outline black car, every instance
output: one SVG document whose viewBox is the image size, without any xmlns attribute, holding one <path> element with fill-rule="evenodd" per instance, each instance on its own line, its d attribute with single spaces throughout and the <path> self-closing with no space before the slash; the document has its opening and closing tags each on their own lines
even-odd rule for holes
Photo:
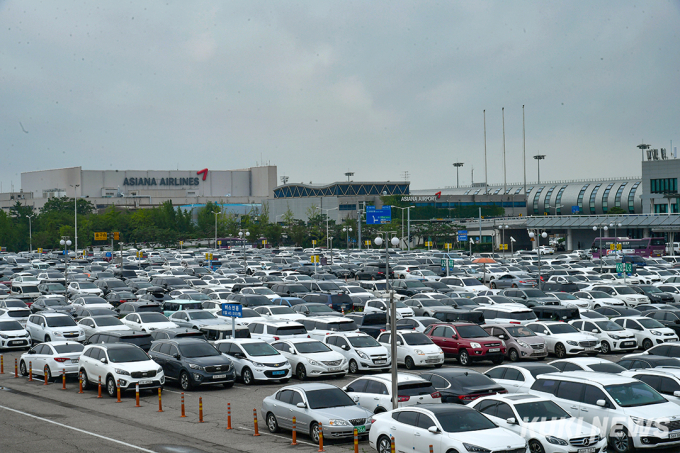
<svg viewBox="0 0 680 453">
<path fill-rule="evenodd" d="M 661 367 L 671 367 L 680 368 L 680 359 L 671 357 L 660 356 L 644 354 L 640 354 L 632 357 L 624 358 L 617 362 L 617 364 L 628 370 L 635 369 L 641 369 Z"/>
<path fill-rule="evenodd" d="M 236 303 L 241 305 L 244 307 L 254 307 L 261 306 L 272 305 L 272 301 L 268 298 L 266 296 L 254 294 L 234 294 L 229 296 L 225 302 L 230 303 Z"/>
<path fill-rule="evenodd" d="M 632 308 L 616 307 L 601 307 L 595 309 L 595 311 L 610 318 L 623 317 L 637 316 L 641 316 L 641 311 Z"/>
<path fill-rule="evenodd" d="M 272 291 L 283 297 L 293 296 L 295 297 L 299 297 L 310 292 L 310 290 L 302 284 L 293 282 L 288 282 L 284 283 L 278 283 L 271 286 Z"/>
<path fill-rule="evenodd" d="M 353 310 L 354 307 L 353 302 L 349 295 L 342 293 L 343 294 L 321 293 L 309 293 L 300 297 L 308 303 L 318 303 L 325 304 L 333 310 L 340 312 L 345 311 L 345 312 Z"/>
<path fill-rule="evenodd" d="M 432 289 L 419 280 L 393 280 L 391 283 L 392 288 L 396 293 L 407 297 L 411 297 L 424 292 L 431 292 Z"/>
<path fill-rule="evenodd" d="M 579 286 L 575 283 L 564 283 L 550 282 L 540 283 L 540 289 L 545 292 L 563 292 L 572 293 L 580 291 Z"/>
<path fill-rule="evenodd" d="M 147 300 L 153 302 L 161 303 L 168 300 L 172 300 L 172 297 L 167 294 L 162 288 L 154 286 L 147 288 L 138 290 L 135 294 L 139 297 L 139 300 Z"/>
<path fill-rule="evenodd" d="M 37 313 L 45 311 L 48 312 L 58 312 L 67 313 L 73 316 L 75 316 L 77 306 L 72 305 L 67 301 L 65 296 L 57 295 L 48 295 L 36 298 L 30 308 L 32 313 Z"/>
<path fill-rule="evenodd" d="M 434 311 L 432 316 L 440 322 L 468 322 L 480 325 L 484 324 L 485 320 L 483 312 L 479 311 L 448 309 L 439 309 Z"/>
<path fill-rule="evenodd" d="M 154 278 L 151 282 L 154 286 L 158 286 L 166 291 L 170 291 L 178 289 L 189 289 L 192 287 L 186 283 L 184 279 L 178 277 L 172 276 L 174 277 L 158 277 Z"/>
<path fill-rule="evenodd" d="M 474 370 L 458 368 L 447 368 L 421 373 L 420 377 L 430 381 L 435 388 L 441 395 L 441 402 L 445 403 L 466 404 L 478 398 L 501 393 L 501 394 L 508 393 L 506 389 L 490 378 Z"/>
<path fill-rule="evenodd" d="M 207 340 L 203 331 L 189 328 L 179 327 L 177 328 L 173 328 L 152 330 L 150 333 L 153 339 L 153 341 L 160 340 L 176 338 L 183 338 L 188 337 L 193 338 L 197 338 L 203 340 Z"/>
<path fill-rule="evenodd" d="M 115 278 L 109 278 L 107 279 L 99 280 L 95 280 L 95 284 L 102 290 L 104 295 L 106 295 L 110 292 L 116 290 L 128 290 L 129 288 L 123 281 Z"/>
<path fill-rule="evenodd" d="M 579 309 L 574 307 L 554 306 L 537 306 L 532 308 L 539 321 L 559 321 L 566 322 L 578 319 L 580 319 Z"/>
<path fill-rule="evenodd" d="M 379 336 L 381 332 L 388 330 L 387 321 L 387 313 L 371 313 L 357 312 L 346 315 L 350 319 L 354 320 L 359 330 L 375 338 Z M 404 326 L 402 328 L 405 330 L 412 328 Z"/>
<path fill-rule="evenodd" d="M 125 290 L 126 291 L 117 290 L 113 290 L 106 294 L 105 298 L 109 303 L 115 307 L 119 306 L 121 304 L 125 303 L 129 301 L 136 301 L 139 299 L 132 292 Z"/>
<path fill-rule="evenodd" d="M 66 287 L 61 283 L 40 283 L 38 286 L 38 290 L 45 295 L 51 294 L 60 295 L 66 295 Z"/>
<path fill-rule="evenodd" d="M 436 291 L 437 292 L 445 294 L 451 291 L 451 288 L 447 285 L 443 283 L 436 281 L 424 281 L 423 284 L 432 290 Z"/>
<path fill-rule="evenodd" d="M 656 310 L 646 313 L 645 316 L 655 319 L 665 326 L 674 330 L 676 334 L 680 334 L 680 309 L 676 310 Z"/>
<path fill-rule="evenodd" d="M 674 303 L 675 300 L 672 294 L 661 290 L 657 287 L 652 285 L 632 285 L 630 286 L 636 293 L 644 295 L 648 297 L 651 303 L 655 304 L 662 303 L 660 304 Z"/>
<path fill-rule="evenodd" d="M 302 304 L 297 304 L 291 307 L 295 311 L 303 314 L 309 317 L 318 316 L 339 316 L 340 314 L 330 308 L 327 304 L 321 303 L 308 303 L 306 302 Z"/>
<path fill-rule="evenodd" d="M 129 343 L 137 345 L 145 351 L 149 351 L 152 342 L 152 338 L 150 334 L 145 332 L 139 331 L 128 330 L 126 331 L 110 331 L 93 334 L 83 342 L 83 344 L 110 343 Z"/>
<path fill-rule="evenodd" d="M 381 280 L 385 279 L 386 267 L 386 263 L 366 263 L 362 268 L 355 270 L 355 278 L 358 280 Z M 389 278 L 393 279 L 394 277 L 393 267 L 390 267 Z"/>
<path fill-rule="evenodd" d="M 139 278 L 141 279 L 130 279 L 125 282 L 132 292 L 136 292 L 142 289 L 145 289 L 153 286 L 148 280 Z"/>
<path fill-rule="evenodd" d="M 204 340 L 193 338 L 172 338 L 174 339 L 159 340 L 155 341 L 148 355 L 163 368 L 166 379 L 177 381 L 182 389 L 186 391 L 200 385 L 221 384 L 226 388 L 232 388 L 235 378 L 235 372 L 231 360 L 218 351 L 214 346 Z"/>
<path fill-rule="evenodd" d="M 95 316 L 112 316 L 117 317 L 117 313 L 112 310 L 105 308 L 89 308 L 81 306 L 77 306 L 74 316 L 76 320 L 79 320 L 86 317 Z"/>
<path fill-rule="evenodd" d="M 680 359 L 680 343 L 667 343 L 665 344 L 657 345 L 647 350 L 645 355 L 652 355 L 657 356 L 670 357 Z"/>
<path fill-rule="evenodd" d="M 155 302 L 145 300 L 143 301 L 136 301 L 126 302 L 122 304 L 115 308 L 115 310 L 120 318 L 125 316 L 130 313 L 141 312 L 153 312 L 162 313 L 163 311 L 161 305 Z"/>
</svg>

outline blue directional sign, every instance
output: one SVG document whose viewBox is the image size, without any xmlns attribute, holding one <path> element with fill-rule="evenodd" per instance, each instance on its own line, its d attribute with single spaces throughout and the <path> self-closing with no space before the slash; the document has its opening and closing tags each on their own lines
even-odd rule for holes
<svg viewBox="0 0 680 453">
<path fill-rule="evenodd" d="M 222 312 L 222 316 L 229 317 L 238 318 L 242 318 L 242 311 L 243 307 L 239 304 L 235 304 L 221 303 Z"/>
<path fill-rule="evenodd" d="M 458 240 L 459 242 L 463 242 L 468 241 L 468 231 L 466 230 L 458 230 L 457 235 Z"/>
<path fill-rule="evenodd" d="M 112 256 L 112 252 L 106 252 L 105 256 L 108 258 L 111 258 Z"/>
<path fill-rule="evenodd" d="M 386 224 L 391 223 L 391 206 L 385 206 L 379 210 L 374 206 L 366 206 L 366 224 L 370 225 L 373 224 Z"/>
<path fill-rule="evenodd" d="M 572 214 L 578 214 L 580 211 L 580 209 L 578 205 L 571 207 Z"/>
</svg>

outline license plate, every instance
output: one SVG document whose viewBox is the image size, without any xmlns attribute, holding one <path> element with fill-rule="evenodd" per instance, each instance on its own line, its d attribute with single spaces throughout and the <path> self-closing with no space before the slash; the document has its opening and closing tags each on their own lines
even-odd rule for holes
<svg viewBox="0 0 680 453">
<path fill-rule="evenodd" d="M 154 382 L 151 380 L 140 380 L 139 383 L 140 385 L 151 384 Z"/>
<path fill-rule="evenodd" d="M 577 452 L 580 453 L 596 453 L 597 449 L 596 447 L 589 447 L 591 448 L 586 448 L 578 449 Z"/>
<path fill-rule="evenodd" d="M 79 359 L 75 358 L 77 359 L 71 359 L 71 363 L 79 363 Z"/>
<path fill-rule="evenodd" d="M 280 371 L 274 371 L 273 370 L 272 375 L 285 375 L 286 373 L 286 371 L 282 370 L 278 370 Z"/>
<path fill-rule="evenodd" d="M 378 364 L 385 364 L 388 362 L 385 360 L 376 360 L 375 363 Z"/>
<path fill-rule="evenodd" d="M 493 353 L 494 352 L 500 352 L 500 348 L 491 348 L 490 347 L 489 352 Z"/>
<path fill-rule="evenodd" d="M 366 426 L 364 425 L 362 426 L 358 426 L 356 427 L 357 431 L 358 434 L 365 433 L 366 431 Z"/>
<path fill-rule="evenodd" d="M 24 340 L 13 340 L 15 341 L 11 341 L 7 344 L 12 345 L 18 345 L 25 344 Z"/>
<path fill-rule="evenodd" d="M 585 351 L 595 351 L 595 348 L 593 347 L 587 347 L 586 346 Z"/>
<path fill-rule="evenodd" d="M 330 372 L 334 372 L 339 371 L 342 369 L 339 367 L 330 367 L 329 370 Z"/>
<path fill-rule="evenodd" d="M 225 374 L 221 374 L 217 375 L 215 375 L 214 374 L 213 379 L 222 379 L 226 378 L 227 375 Z"/>
<path fill-rule="evenodd" d="M 669 439 L 673 439 L 680 438 L 680 432 L 672 432 L 674 433 L 669 433 Z"/>
</svg>

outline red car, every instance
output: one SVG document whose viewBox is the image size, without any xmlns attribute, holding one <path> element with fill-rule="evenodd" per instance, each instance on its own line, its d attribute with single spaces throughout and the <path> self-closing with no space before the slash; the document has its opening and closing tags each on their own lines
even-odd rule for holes
<svg viewBox="0 0 680 453">
<path fill-rule="evenodd" d="M 490 360 L 497 365 L 503 362 L 506 349 L 505 342 L 495 337 L 489 336 L 487 332 L 478 325 L 471 323 L 441 323 L 429 325 L 424 333 L 437 345 L 444 351 L 445 357 L 456 357 L 461 365 L 468 366 L 472 361 L 485 360 Z"/>
</svg>

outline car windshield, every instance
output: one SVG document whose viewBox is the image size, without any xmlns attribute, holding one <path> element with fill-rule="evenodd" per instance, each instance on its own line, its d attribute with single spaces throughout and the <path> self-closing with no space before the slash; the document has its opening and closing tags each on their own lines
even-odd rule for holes
<svg viewBox="0 0 680 453">
<path fill-rule="evenodd" d="M 83 304 L 87 305 L 92 304 L 107 304 L 109 303 L 105 300 L 97 297 L 93 298 L 82 298 Z"/>
<path fill-rule="evenodd" d="M 531 290 L 526 290 L 524 291 L 527 297 L 533 298 L 542 297 L 547 297 L 547 296 L 543 291 L 539 290 L 533 290 L 529 289 Z"/>
<path fill-rule="evenodd" d="M 117 348 L 108 350 L 108 354 L 110 362 L 115 363 L 140 362 L 146 361 L 150 361 L 150 359 L 145 352 L 141 349 L 137 347 L 127 347 L 125 348 Z"/>
<path fill-rule="evenodd" d="M 436 417 L 442 427 L 443 431 L 449 433 L 459 433 L 492 429 L 497 428 L 497 425 L 480 413 L 474 410 L 461 410 L 457 408 L 449 412 L 435 412 Z"/>
<path fill-rule="evenodd" d="M 559 372 L 561 371 L 557 368 L 551 365 L 544 365 L 537 367 L 533 367 L 529 370 L 531 375 L 535 378 L 540 375 L 550 373 Z"/>
<path fill-rule="evenodd" d="M 621 366 L 614 363 L 596 363 L 588 365 L 591 370 L 597 372 L 609 373 L 614 374 L 619 374 L 626 369 Z"/>
<path fill-rule="evenodd" d="M 222 354 L 218 351 L 211 345 L 207 343 L 192 343 L 190 344 L 183 344 L 179 345 L 182 356 L 189 358 L 209 357 L 214 356 L 218 356 Z"/>
<path fill-rule="evenodd" d="M 470 325 L 468 326 L 457 326 L 456 328 L 459 334 L 462 338 L 478 338 L 489 337 L 488 333 L 478 325 Z"/>
<path fill-rule="evenodd" d="M 421 333 L 406 333 L 401 335 L 406 343 L 408 345 L 412 346 L 433 344 L 431 340 L 425 335 Z"/>
<path fill-rule="evenodd" d="M 333 313 L 332 309 L 325 305 L 308 305 L 307 307 L 310 312 L 313 313 L 329 312 Z"/>
<path fill-rule="evenodd" d="M 444 306 L 446 306 L 440 302 L 440 301 L 432 299 L 418 299 L 419 302 L 425 307 Z"/>
<path fill-rule="evenodd" d="M 46 299 L 44 300 L 45 306 L 63 306 L 70 305 L 66 302 L 65 298 L 49 298 L 51 299 Z"/>
<path fill-rule="evenodd" d="M 314 390 L 305 392 L 306 394 L 310 409 L 321 409 L 337 407 L 356 406 L 356 404 L 343 390 L 336 388 L 326 388 L 324 389 Z"/>
<path fill-rule="evenodd" d="M 665 326 L 655 319 L 647 318 L 641 318 L 637 320 L 644 328 L 649 329 L 653 329 L 662 328 Z"/>
<path fill-rule="evenodd" d="M 23 330 L 23 328 L 19 322 L 15 321 L 0 321 L 0 331 L 6 331 Z"/>
<path fill-rule="evenodd" d="M 561 300 L 577 300 L 579 299 L 571 294 L 565 293 L 555 293 L 550 295 L 556 297 Z"/>
<path fill-rule="evenodd" d="M 84 348 L 83 344 L 77 343 L 66 343 L 68 344 L 53 345 L 53 346 L 57 353 L 61 354 L 78 352 L 82 352 Z"/>
<path fill-rule="evenodd" d="M 217 319 L 217 318 L 213 313 L 205 311 L 199 311 L 195 312 L 189 312 L 188 314 L 191 320 L 199 319 Z"/>
<path fill-rule="evenodd" d="M 408 281 L 404 281 L 404 285 L 408 288 L 428 288 L 425 284 L 419 281 L 415 280 L 406 280 Z"/>
<path fill-rule="evenodd" d="M 604 389 L 621 407 L 634 407 L 665 403 L 668 401 L 644 382 L 632 382 L 623 384 L 605 386 Z"/>
<path fill-rule="evenodd" d="M 240 345 L 244 349 L 248 355 L 255 357 L 270 356 L 280 355 L 280 353 L 268 343 L 245 343 Z"/>
<path fill-rule="evenodd" d="M 633 294 L 631 295 L 639 294 L 631 288 L 622 286 L 620 287 L 615 287 L 616 292 L 619 294 L 623 294 L 628 295 Z"/>
<path fill-rule="evenodd" d="M 624 329 L 620 326 L 614 322 L 607 320 L 604 320 L 600 321 L 595 321 L 594 323 L 600 328 L 604 331 L 610 332 L 611 331 L 623 331 Z"/>
<path fill-rule="evenodd" d="M 469 371 L 449 377 L 449 379 L 453 379 L 458 384 L 462 387 L 477 387 L 481 386 L 492 387 L 498 387 L 498 384 L 490 378 L 480 373 L 470 370 Z"/>
<path fill-rule="evenodd" d="M 660 289 L 654 286 L 644 285 L 637 287 L 641 289 L 645 292 L 648 293 L 658 293 L 662 292 Z"/>
<path fill-rule="evenodd" d="M 608 294 L 604 292 L 598 291 L 592 291 L 588 293 L 595 299 L 604 299 L 612 297 Z"/>
<path fill-rule="evenodd" d="M 571 417 L 565 410 L 552 401 L 538 401 L 520 404 L 516 404 L 515 408 L 520 418 L 525 422 L 538 422 L 550 420 L 556 420 L 567 419 Z"/>
<path fill-rule="evenodd" d="M 479 280 L 472 278 L 463 278 L 461 280 L 464 286 L 480 286 L 481 284 Z"/>
<path fill-rule="evenodd" d="M 274 292 L 267 288 L 256 288 L 252 290 L 254 293 L 264 295 L 270 295 L 275 294 Z"/>
<path fill-rule="evenodd" d="M 271 307 L 270 310 L 272 314 L 295 314 L 297 313 L 288 307 L 283 306 L 279 306 L 277 307 Z"/>
<path fill-rule="evenodd" d="M 347 338 L 352 346 L 356 348 L 361 348 L 378 347 L 382 345 L 378 342 L 372 337 L 367 335 L 363 336 L 351 337 Z"/>
<path fill-rule="evenodd" d="M 515 301 L 507 297 L 503 296 L 488 296 L 494 303 L 501 304 L 512 303 L 516 303 Z"/>
<path fill-rule="evenodd" d="M 56 317 L 46 317 L 47 326 L 52 327 L 71 327 L 76 326 L 75 321 L 69 316 L 60 316 Z"/>
<path fill-rule="evenodd" d="M 144 323 L 149 323 L 164 322 L 168 322 L 168 318 L 163 315 L 164 314 L 152 312 L 148 312 L 146 313 L 139 313 L 138 315 Z"/>
<path fill-rule="evenodd" d="M 95 289 L 99 288 L 93 283 L 85 282 L 81 282 L 79 283 L 79 287 L 82 291 L 82 289 Z"/>
<path fill-rule="evenodd" d="M 532 330 L 525 327 L 508 327 L 506 329 L 510 336 L 518 338 L 536 336 L 536 335 Z"/>
<path fill-rule="evenodd" d="M 94 319 L 97 326 L 110 326 L 123 325 L 123 324 L 119 319 L 112 316 L 103 316 L 105 317 L 96 318 Z"/>
<path fill-rule="evenodd" d="M 357 330 L 356 324 L 353 320 L 349 322 L 336 322 L 328 323 L 327 330 L 333 331 L 344 332 L 351 332 Z"/>
<path fill-rule="evenodd" d="M 331 351 L 329 347 L 319 341 L 312 341 L 308 342 L 295 343 L 295 347 L 299 353 L 303 354 L 312 353 L 321 353 Z"/>
<path fill-rule="evenodd" d="M 558 323 L 560 324 L 554 324 L 547 326 L 551 333 L 554 334 L 559 334 L 578 333 L 578 330 L 571 325 L 563 323 Z"/>
</svg>

